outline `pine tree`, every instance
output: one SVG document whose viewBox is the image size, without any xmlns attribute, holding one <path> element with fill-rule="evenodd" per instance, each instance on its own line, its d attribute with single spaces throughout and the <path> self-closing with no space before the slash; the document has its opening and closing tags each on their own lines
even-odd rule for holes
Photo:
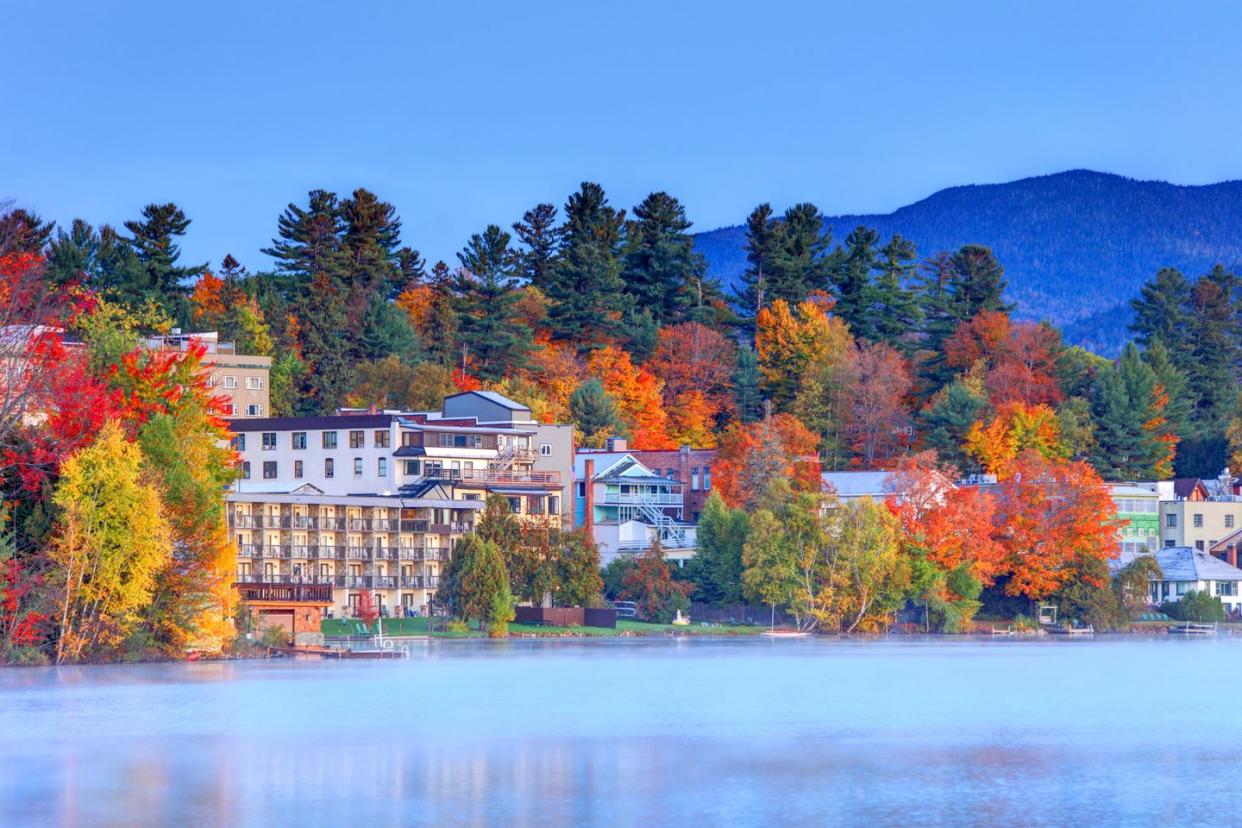
<svg viewBox="0 0 1242 828">
<path fill-rule="evenodd" d="M 846 237 L 844 253 L 839 259 L 833 278 L 837 300 L 832 312 L 847 323 L 855 337 L 874 341 L 877 337 L 876 320 L 874 306 L 878 297 L 871 280 L 871 274 L 877 264 L 876 246 L 879 240 L 878 232 L 870 228 L 859 226 Z"/>
<path fill-rule="evenodd" d="M 397 263 L 399 258 L 401 221 L 397 216 L 394 206 L 381 200 L 367 189 L 359 188 L 340 204 L 340 216 L 344 226 L 341 241 L 345 262 L 345 271 L 351 294 L 352 318 L 357 318 L 364 312 L 373 296 L 394 297 L 404 288 L 403 277 Z"/>
<path fill-rule="evenodd" d="M 581 382 L 571 395 L 569 404 L 571 417 L 577 430 L 581 434 L 584 444 L 596 447 L 602 444 L 602 439 L 615 434 L 624 434 L 626 430 L 619 411 L 613 399 L 608 395 L 599 379 L 592 377 Z"/>
<path fill-rule="evenodd" d="M 772 207 L 766 203 L 755 208 L 746 220 L 747 238 L 745 246 L 748 265 L 741 278 L 741 288 L 733 297 L 745 326 L 753 332 L 755 318 L 760 310 L 775 298 L 772 293 L 771 282 L 778 266 L 777 262 L 781 251 L 784 226 L 774 220 Z"/>
<path fill-rule="evenodd" d="M 43 252 L 51 237 L 55 222 L 45 222 L 36 214 L 24 209 L 19 208 L 0 215 L 0 255 L 15 253 L 32 253 L 39 254 Z"/>
<path fill-rule="evenodd" d="M 314 274 L 322 274 L 344 286 L 345 258 L 341 243 L 342 224 L 336 194 L 323 190 L 312 190 L 308 196 L 308 206 L 304 209 L 290 203 L 278 220 L 278 239 L 273 240 L 272 246 L 261 251 L 276 259 L 278 272 L 309 280 Z"/>
<path fill-rule="evenodd" d="M 982 418 L 988 406 L 987 399 L 981 390 L 963 382 L 954 382 L 941 389 L 920 414 L 922 439 L 926 446 L 936 451 L 941 461 L 965 470 L 970 464 L 968 458 L 963 449 L 966 437 L 972 426 Z"/>
<path fill-rule="evenodd" d="M 675 324 L 686 320 L 694 308 L 701 304 L 707 262 L 695 251 L 693 239 L 687 232 L 692 225 L 686 218 L 684 207 L 677 199 L 664 192 L 655 192 L 647 196 L 633 211 L 635 220 L 626 223 L 625 230 L 624 279 L 627 292 L 641 309 L 649 310 L 658 324 Z"/>
<path fill-rule="evenodd" d="M 1194 402 L 1185 373 L 1173 364 L 1169 350 L 1160 339 L 1155 339 L 1143 353 L 1143 359 L 1152 369 L 1157 381 L 1169 400 L 1164 413 L 1172 432 L 1180 436 L 1185 436 L 1189 433 L 1190 417 Z"/>
<path fill-rule="evenodd" d="M 517 263 L 516 253 L 509 247 L 511 236 L 495 225 L 489 225 L 482 234 L 474 234 L 458 256 L 462 266 L 455 279 L 456 308 L 460 324 L 460 339 L 471 349 L 473 372 L 484 379 L 497 380 L 523 364 L 533 344 L 530 330 L 515 318 L 515 305 L 521 293 L 514 275 Z"/>
<path fill-rule="evenodd" d="M 880 251 L 882 258 L 878 265 L 879 273 L 874 286 L 874 331 L 878 339 L 891 345 L 909 357 L 917 346 L 914 335 L 922 322 L 923 317 L 917 294 L 908 288 L 916 269 L 917 253 L 914 243 L 896 233 Z"/>
<path fill-rule="evenodd" d="M 406 315 L 394 304 L 376 294 L 372 299 L 364 319 L 358 342 L 357 357 L 369 361 L 379 360 L 392 354 L 406 364 L 412 364 L 419 355 L 419 343 Z"/>
<path fill-rule="evenodd" d="M 397 254 L 397 266 L 400 276 L 401 291 L 415 285 L 419 284 L 427 279 L 426 263 L 419 250 L 408 247 L 402 247 Z M 399 290 L 396 294 L 388 297 L 395 299 L 401 292 Z"/>
<path fill-rule="evenodd" d="M 1186 367 L 1189 381 L 1195 397 L 1191 414 L 1192 421 L 1200 432 L 1210 431 L 1214 434 L 1222 432 L 1233 412 L 1237 391 L 1237 371 L 1242 362 L 1242 330 L 1240 326 L 1237 301 L 1238 281 L 1237 276 L 1218 265 L 1208 274 L 1195 281 L 1186 300 L 1186 308 L 1189 315 L 1189 361 Z"/>
<path fill-rule="evenodd" d="M 550 301 L 549 323 L 555 339 L 573 342 L 583 351 L 599 347 L 614 339 L 619 332 L 625 304 L 621 276 L 620 243 L 625 213 L 610 207 L 602 186 L 584 181 L 579 191 L 569 197 L 565 209 L 564 243 L 546 292 Z"/>
<path fill-rule="evenodd" d="M 1134 343 L 1128 343 L 1117 363 L 1106 366 L 1098 373 L 1092 397 L 1095 449 L 1090 458 L 1091 465 L 1107 480 L 1153 479 L 1165 476 L 1172 470 L 1157 468 L 1167 460 L 1168 448 L 1161 438 L 1168 432 L 1163 424 L 1156 428 L 1152 424 L 1163 420 L 1163 396 L 1158 393 L 1158 383 L 1154 370 L 1143 362 Z"/>
<path fill-rule="evenodd" d="M 100 247 L 100 237 L 91 225 L 82 219 L 74 219 L 68 233 L 63 228 L 57 229 L 55 237 L 48 245 L 46 273 L 52 284 L 61 287 L 81 281 L 91 281 L 96 274 L 97 258 Z"/>
<path fill-rule="evenodd" d="M 175 239 L 185 234 L 190 221 L 174 203 L 145 205 L 140 220 L 126 221 L 124 226 L 131 234 L 127 241 L 137 256 L 142 269 L 129 272 L 136 280 L 122 287 L 122 300 L 131 305 L 149 298 L 160 302 L 174 318 L 183 321 L 187 319 L 186 287 L 185 281 L 201 275 L 206 269 L 206 263 L 187 267 L 178 266 L 180 248 Z"/>
<path fill-rule="evenodd" d="M 1004 302 L 1003 295 L 1006 285 L 1003 268 L 988 247 L 970 244 L 964 246 L 950 257 L 950 309 L 956 321 L 964 321 L 972 318 L 982 311 L 1012 312 L 1014 306 Z"/>
<path fill-rule="evenodd" d="M 527 248 L 520 253 L 519 273 L 526 283 L 546 292 L 551 281 L 553 268 L 560 249 L 563 230 L 556 225 L 557 208 L 551 203 L 540 203 L 523 214 L 522 220 L 511 225 L 518 239 Z"/>
<path fill-rule="evenodd" d="M 1139 297 L 1132 299 L 1130 303 L 1134 313 L 1130 328 L 1139 344 L 1149 349 L 1157 340 L 1164 345 L 1175 365 L 1184 370 L 1188 360 L 1191 318 L 1185 306 L 1185 302 L 1190 293 L 1190 284 L 1181 272 L 1172 268 L 1164 268 L 1159 271 L 1153 279 L 1142 286 Z"/>
<path fill-rule="evenodd" d="M 833 258 L 830 253 L 831 231 L 824 226 L 824 218 L 817 207 L 810 203 L 800 203 L 788 209 L 783 218 L 782 246 L 772 284 L 771 300 L 781 298 L 793 304 L 803 301 L 812 290 L 828 291 L 832 285 Z"/>
<path fill-rule="evenodd" d="M 739 345 L 736 366 L 733 373 L 734 395 L 738 417 L 742 423 L 756 422 L 762 415 L 763 400 L 759 389 L 759 369 L 754 349 L 747 343 L 743 342 Z"/>
</svg>

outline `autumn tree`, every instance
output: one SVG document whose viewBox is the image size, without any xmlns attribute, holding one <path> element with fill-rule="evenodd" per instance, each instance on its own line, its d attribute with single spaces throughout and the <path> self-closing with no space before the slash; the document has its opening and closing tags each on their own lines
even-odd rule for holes
<svg viewBox="0 0 1242 828">
<path fill-rule="evenodd" d="M 775 414 L 755 423 L 733 423 L 722 437 L 716 460 L 712 465 L 713 487 L 728 505 L 738 508 L 752 506 L 777 479 L 787 480 L 796 491 L 818 492 L 821 484 L 818 454 L 818 438 L 795 418 L 787 414 Z"/>
<path fill-rule="evenodd" d="M 1116 555 L 1115 504 L 1099 475 L 1088 465 L 1080 461 L 1062 461 L 1047 459 L 1034 449 L 1026 449 L 1018 455 L 998 490 L 996 518 L 999 540 L 1005 551 L 1002 569 L 1006 577 L 1006 594 L 1038 600 L 1048 596 L 1073 576 L 1079 559 L 1105 560 Z"/>
<path fill-rule="evenodd" d="M 905 403 L 912 384 L 903 359 L 893 348 L 883 343 L 862 343 L 854 353 L 853 382 L 847 392 L 847 435 L 856 460 L 865 469 L 889 463 L 911 441 L 910 417 Z"/>
<path fill-rule="evenodd" d="M 621 417 L 627 425 L 636 449 L 666 449 L 675 447 L 669 432 L 669 420 L 663 405 L 661 380 L 644 367 L 634 366 L 628 353 L 614 346 L 606 346 L 592 352 L 587 363 L 587 373 L 600 381 L 607 395 L 614 400 Z"/>
<path fill-rule="evenodd" d="M 60 589 L 59 634 L 56 656 L 57 662 L 80 660 L 119 648 L 138 622 L 155 589 L 156 579 L 171 553 L 171 535 L 156 488 L 143 480 L 143 461 L 139 447 L 126 440 L 118 423 L 110 420 L 99 433 L 97 441 L 66 459 L 52 500 L 61 512 L 49 556 L 55 568 L 53 576 Z"/>
<path fill-rule="evenodd" d="M 658 540 L 652 540 L 651 546 L 638 558 L 637 566 L 626 574 L 621 595 L 622 599 L 636 602 L 639 615 L 643 620 L 664 624 L 670 623 L 678 611 L 685 612 L 689 610 L 689 595 L 693 588 L 691 584 L 681 581 L 674 581 Z"/>
<path fill-rule="evenodd" d="M 819 305 L 809 300 L 792 307 L 783 300 L 776 300 L 759 312 L 756 321 L 755 351 L 765 393 L 780 410 L 791 402 L 808 367 L 842 351 L 850 340 L 850 334 L 842 321 L 825 313 Z"/>
<path fill-rule="evenodd" d="M 1019 402 L 1011 402 L 999 407 L 994 418 L 988 423 L 977 421 L 967 434 L 965 450 L 991 474 L 1006 477 L 1012 473 L 1012 466 L 1019 455 L 1030 449 L 1046 459 L 1059 459 L 1067 456 L 1061 440 L 1058 419 L 1055 411 L 1045 405 L 1027 406 Z"/>
</svg>

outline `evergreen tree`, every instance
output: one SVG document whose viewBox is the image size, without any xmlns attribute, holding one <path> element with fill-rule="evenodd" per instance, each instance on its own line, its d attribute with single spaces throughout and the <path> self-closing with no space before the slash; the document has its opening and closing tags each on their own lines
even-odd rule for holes
<svg viewBox="0 0 1242 828">
<path fill-rule="evenodd" d="M 403 247 L 398 251 L 396 264 L 400 275 L 401 291 L 413 285 L 419 284 L 427 279 L 426 262 L 418 250 L 408 247 Z M 395 294 L 387 298 L 396 298 L 400 291 Z"/>
<path fill-rule="evenodd" d="M 100 238 L 91 225 L 82 219 L 74 219 L 68 233 L 63 228 L 57 229 L 55 237 L 48 245 L 46 274 L 53 285 L 61 287 L 84 280 L 89 282 L 97 272 L 97 258 L 100 247 Z"/>
<path fill-rule="evenodd" d="M 634 221 L 627 222 L 623 277 L 627 290 L 639 307 L 649 311 L 658 324 L 673 324 L 686 321 L 695 307 L 701 304 L 707 262 L 695 251 L 693 239 L 687 232 L 692 225 L 686 218 L 684 207 L 677 199 L 664 192 L 655 192 L 647 196 L 633 211 Z"/>
<path fill-rule="evenodd" d="M 975 423 L 983 418 L 988 406 L 987 398 L 980 390 L 960 381 L 949 384 L 938 393 L 921 413 L 923 443 L 928 447 L 935 450 L 941 461 L 965 470 L 972 464 L 963 449 L 967 434 Z"/>
<path fill-rule="evenodd" d="M 609 205 L 602 186 L 584 181 L 579 191 L 569 197 L 565 209 L 564 242 L 561 255 L 557 260 L 546 292 L 550 301 L 549 323 L 555 338 L 575 343 L 582 350 L 592 349 L 613 340 L 619 332 L 624 306 L 623 283 L 621 276 L 620 243 L 625 214 Z"/>
<path fill-rule="evenodd" d="M 742 551 L 747 537 L 749 522 L 746 513 L 739 509 L 730 509 L 717 492 L 711 492 L 698 524 L 696 539 L 697 553 L 686 565 L 688 579 L 696 586 L 695 599 L 712 604 L 734 604 L 742 602 Z"/>
<path fill-rule="evenodd" d="M 514 276 L 517 263 L 515 252 L 509 247 L 511 236 L 495 225 L 489 225 L 482 234 L 474 234 L 458 256 L 462 266 L 455 280 L 456 308 L 460 326 L 460 339 L 467 344 L 473 357 L 474 372 L 484 379 L 497 380 L 523 364 L 532 346 L 531 331 L 515 318 L 515 304 L 519 297 L 519 288 Z"/>
<path fill-rule="evenodd" d="M 404 288 L 403 276 L 397 265 L 399 259 L 401 223 L 392 204 L 382 201 L 367 189 L 359 188 L 351 196 L 340 203 L 340 215 L 343 225 L 341 244 L 344 256 L 346 278 L 350 286 L 351 302 L 351 318 L 358 319 L 368 306 L 373 296 L 394 297 Z"/>
<path fill-rule="evenodd" d="M 1163 343 L 1175 365 L 1184 370 L 1188 359 L 1191 318 L 1184 304 L 1190 293 L 1190 284 L 1181 272 L 1172 268 L 1164 268 L 1159 271 L 1153 279 L 1142 286 L 1139 297 L 1132 299 L 1130 303 L 1134 313 L 1130 328 L 1138 342 L 1148 349 L 1157 341 Z"/>
<path fill-rule="evenodd" d="M 1168 401 L 1164 414 L 1174 434 L 1185 436 L 1189 434 L 1191 410 L 1194 402 L 1185 374 L 1173 364 L 1169 350 L 1165 346 L 1162 340 L 1155 338 L 1143 353 L 1143 359 L 1151 368 Z"/>
<path fill-rule="evenodd" d="M 361 360 L 376 361 L 393 354 L 407 365 L 415 361 L 419 353 L 419 343 L 406 315 L 392 303 L 376 294 L 372 299 L 364 319 L 358 342 L 357 355 Z"/>
<path fill-rule="evenodd" d="M 831 233 L 824 225 L 824 218 L 816 206 L 810 203 L 800 203 L 788 209 L 784 214 L 781 252 L 772 284 L 771 299 L 783 298 L 792 305 L 803 301 L 812 290 L 828 291 L 832 285 L 833 258 L 830 253 Z"/>
<path fill-rule="evenodd" d="M 585 380 L 576 387 L 569 400 L 570 415 L 575 426 L 582 436 L 584 444 L 598 447 L 607 436 L 626 433 L 626 429 L 616 404 L 612 398 L 608 395 L 599 379 L 593 377 Z"/>
<path fill-rule="evenodd" d="M 624 335 L 624 342 L 626 350 L 632 355 L 636 363 L 645 362 L 652 354 L 658 346 L 660 327 L 649 308 L 638 309 L 632 308 L 625 314 Z"/>
<path fill-rule="evenodd" d="M 952 264 L 950 255 L 942 252 L 925 261 L 917 274 L 915 292 L 918 298 L 922 322 L 921 358 L 919 362 L 919 391 L 924 399 L 929 398 L 951 381 L 953 372 L 947 365 L 944 354 L 944 344 L 954 331 L 958 321 L 952 310 Z"/>
<path fill-rule="evenodd" d="M 755 208 L 746 220 L 747 238 L 745 247 L 748 266 L 741 276 L 741 289 L 736 292 L 733 298 L 744 324 L 753 332 L 754 320 L 760 310 L 777 297 L 772 295 L 771 281 L 777 269 L 782 245 L 783 225 L 774 220 L 772 207 L 766 203 Z"/>
<path fill-rule="evenodd" d="M 261 251 L 276 260 L 279 272 L 309 280 L 314 274 L 322 274 L 344 286 L 345 258 L 341 243 L 342 224 L 336 194 L 323 190 L 312 190 L 308 196 L 308 206 L 304 209 L 290 203 L 278 220 L 278 239 L 273 240 L 272 246 Z"/>
<path fill-rule="evenodd" d="M 871 274 L 877 264 L 876 246 L 879 239 L 878 233 L 870 228 L 859 226 L 847 236 L 843 255 L 839 257 L 833 279 L 837 300 L 832 312 L 848 324 L 852 333 L 858 338 L 873 340 L 877 339 L 876 320 L 874 306 L 878 297 L 871 280 Z"/>
<path fill-rule="evenodd" d="M 1218 265 L 1208 274 L 1196 280 L 1187 297 L 1186 306 L 1189 316 L 1189 359 L 1186 370 L 1194 395 L 1191 419 L 1199 432 L 1222 433 L 1232 413 L 1237 392 L 1238 367 L 1242 364 L 1242 327 L 1240 327 L 1237 302 L 1238 280 L 1235 274 Z"/>
<path fill-rule="evenodd" d="M 18 208 L 0 215 L 0 255 L 12 253 L 42 253 L 50 240 L 55 223 L 50 221 L 44 222 L 37 214 Z"/>
<path fill-rule="evenodd" d="M 540 203 L 523 214 L 522 220 L 512 225 L 518 239 L 527 248 L 519 254 L 519 274 L 527 283 L 546 293 L 551 281 L 553 268 L 559 251 L 563 232 L 556 224 L 558 210 L 552 203 Z"/>
<path fill-rule="evenodd" d="M 879 273 L 874 285 L 874 331 L 876 338 L 891 345 L 909 358 L 917 344 L 913 336 L 922 322 L 922 313 L 917 294 L 908 288 L 916 269 L 917 253 L 914 243 L 896 233 L 880 251 Z"/>
<path fill-rule="evenodd" d="M 756 422 L 762 415 L 763 402 L 759 387 L 759 370 L 755 352 L 749 343 L 744 342 L 738 347 L 737 363 L 733 373 L 734 395 L 739 420 L 744 423 Z"/>
<path fill-rule="evenodd" d="M 964 321 L 972 318 L 981 311 L 1012 312 L 1014 305 L 1004 303 L 1003 294 L 1006 285 L 1003 268 L 988 247 L 970 244 L 964 246 L 950 258 L 950 309 L 956 321 Z"/>
<path fill-rule="evenodd" d="M 161 204 L 149 204 L 142 209 L 142 219 L 126 221 L 124 225 L 131 235 L 126 241 L 136 255 L 141 268 L 128 270 L 129 283 L 118 285 L 122 301 L 132 305 L 149 298 L 160 302 L 176 320 L 188 321 L 188 306 L 185 299 L 187 292 L 185 281 L 201 275 L 206 269 L 206 264 L 184 267 L 178 266 L 180 248 L 175 239 L 185 234 L 190 222 L 181 209 L 172 203 Z"/>
<path fill-rule="evenodd" d="M 1155 429 L 1152 424 L 1162 418 L 1163 400 L 1157 393 L 1158 382 L 1152 368 L 1143 362 L 1135 345 L 1129 342 L 1117 363 L 1107 366 L 1098 373 L 1092 399 L 1095 449 L 1089 460 L 1103 478 L 1117 480 L 1154 479 L 1167 475 L 1169 470 L 1158 468 L 1167 460 L 1167 445 L 1160 439 L 1167 434 L 1167 428 Z"/>
</svg>

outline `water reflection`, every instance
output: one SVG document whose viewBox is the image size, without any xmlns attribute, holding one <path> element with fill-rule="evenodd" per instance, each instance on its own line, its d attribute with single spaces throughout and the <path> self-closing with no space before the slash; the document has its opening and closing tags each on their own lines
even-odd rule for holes
<svg viewBox="0 0 1242 828">
<path fill-rule="evenodd" d="M 910 823 L 1180 824 L 1219 820 L 1239 768 L 1227 738 L 1242 723 L 1230 707 L 1182 703 L 1149 673 L 1155 662 L 1183 688 L 1237 681 L 1238 643 L 1222 642 L 1093 642 L 1079 646 L 957 643 L 684 642 L 434 645 L 403 663 L 260 663 L 5 671 L 0 679 L 0 825 L 415 825 L 763 824 Z"/>
</svg>

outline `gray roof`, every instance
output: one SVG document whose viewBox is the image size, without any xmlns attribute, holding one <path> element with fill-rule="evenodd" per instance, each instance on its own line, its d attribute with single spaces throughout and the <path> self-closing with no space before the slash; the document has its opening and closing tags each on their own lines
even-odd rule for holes
<svg viewBox="0 0 1242 828">
<path fill-rule="evenodd" d="M 515 410 L 530 411 L 529 407 L 516 402 L 494 391 L 478 390 L 474 390 L 451 395 L 447 399 L 471 395 L 478 396 L 510 410 Z"/>
<path fill-rule="evenodd" d="M 1189 547 L 1168 547 L 1157 550 L 1154 554 L 1163 574 L 1163 580 L 1172 581 L 1242 581 L 1242 570 L 1208 554 Z"/>
<path fill-rule="evenodd" d="M 840 498 L 848 498 L 869 496 L 877 499 L 886 497 L 893 492 L 886 488 L 895 473 L 887 471 L 858 471 L 854 472 L 823 472 L 822 479 L 826 489 L 829 484 Z"/>
</svg>

